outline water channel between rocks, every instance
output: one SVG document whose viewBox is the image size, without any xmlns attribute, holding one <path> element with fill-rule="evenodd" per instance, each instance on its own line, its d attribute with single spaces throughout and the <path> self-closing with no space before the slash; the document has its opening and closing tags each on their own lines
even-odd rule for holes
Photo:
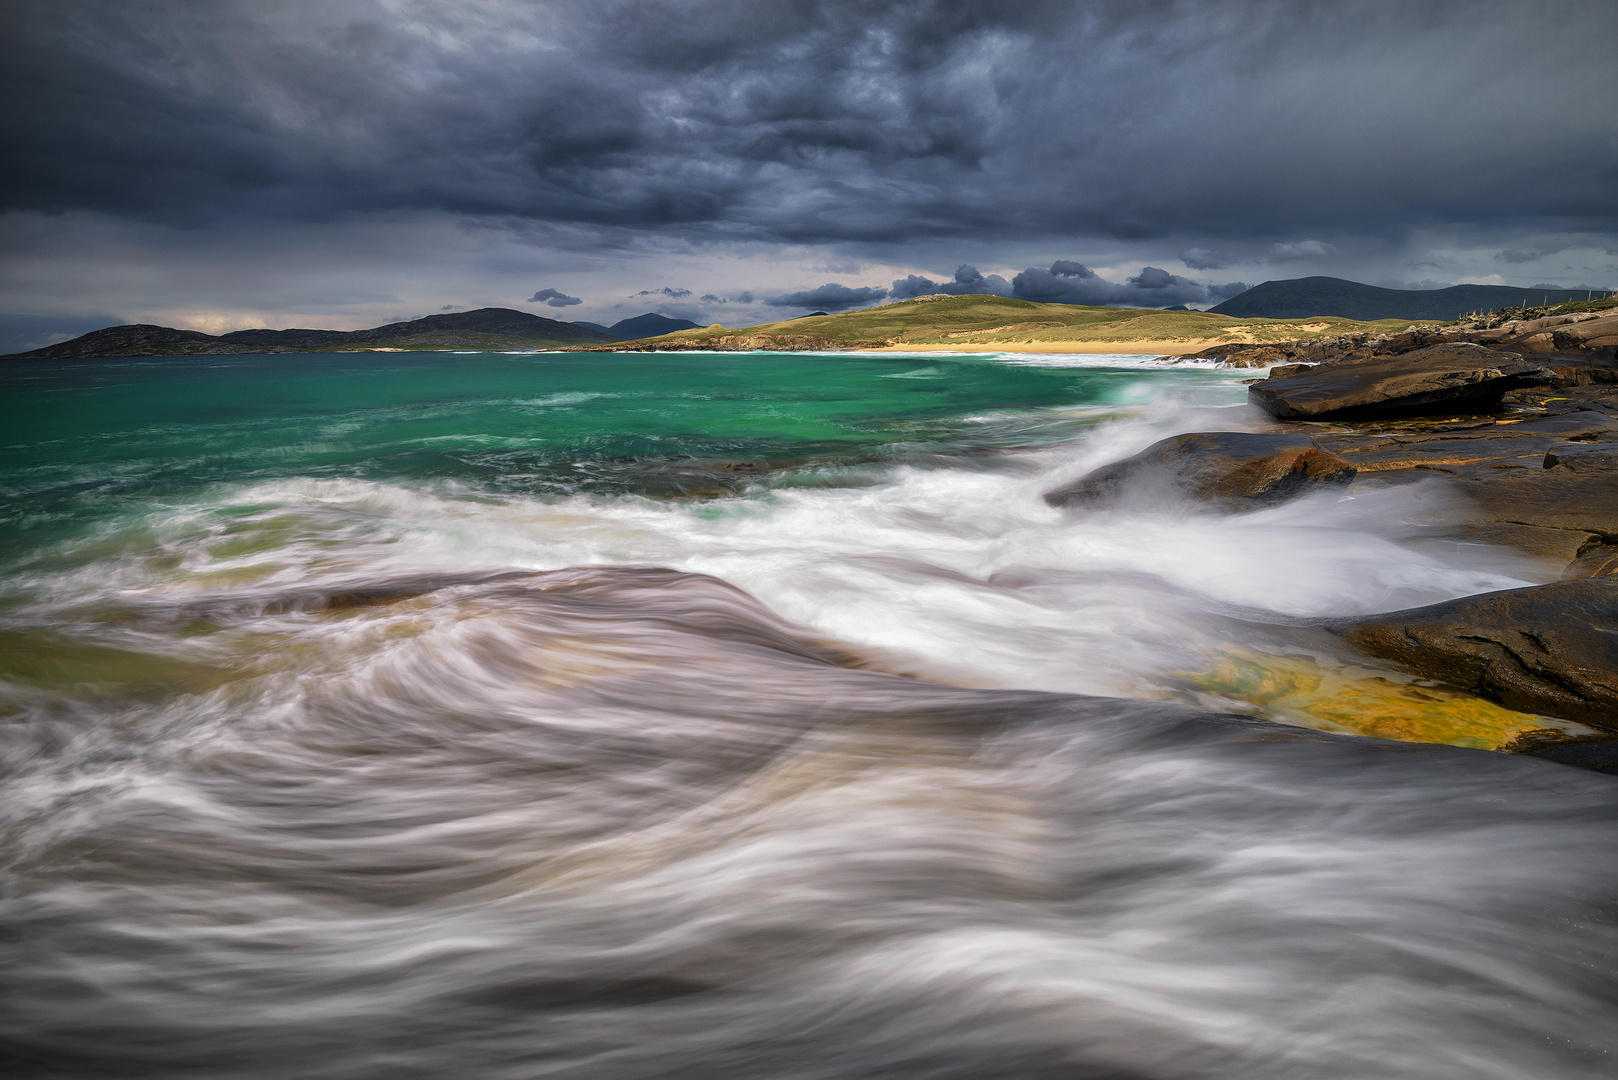
<svg viewBox="0 0 1618 1080">
<path fill-rule="evenodd" d="M 1553 723 L 1359 663 L 1309 637 L 1308 624 L 1545 581 L 1534 559 L 1451 538 L 1458 509 L 1439 487 L 1359 485 L 1236 516 L 1162 499 L 1079 513 L 1046 505 L 1043 493 L 1173 433 L 1273 427 L 1245 404 L 1247 372 L 1117 357 L 690 354 L 386 355 L 15 362 L 2 371 L 0 744 L 7 966 L 0 1059 L 48 1076 L 1593 1077 L 1610 1075 L 1618 1018 L 1613 889 L 1618 787 L 1610 778 L 1486 749 Z"/>
</svg>

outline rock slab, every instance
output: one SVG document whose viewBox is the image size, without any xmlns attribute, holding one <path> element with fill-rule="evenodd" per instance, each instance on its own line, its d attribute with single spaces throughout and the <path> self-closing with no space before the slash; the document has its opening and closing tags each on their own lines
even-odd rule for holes
<svg viewBox="0 0 1618 1080">
<path fill-rule="evenodd" d="M 1091 472 L 1074 483 L 1046 494 L 1046 501 L 1055 506 L 1095 505 L 1116 501 L 1131 491 L 1141 495 L 1170 494 L 1208 503 L 1230 511 L 1250 510 L 1280 503 L 1312 489 L 1347 486 L 1357 473 L 1354 466 L 1303 436 L 1261 434 L 1225 431 L 1187 434 L 1160 441 L 1133 456 Z"/>
<path fill-rule="evenodd" d="M 1250 400 L 1281 419 L 1358 419 L 1451 412 L 1459 410 L 1480 411 L 1495 407 L 1507 391 L 1552 383 L 1556 377 L 1546 361 L 1464 342 L 1449 342 L 1403 353 L 1396 356 L 1326 363 L 1309 367 L 1290 366 L 1273 370 L 1269 378 L 1249 387 Z"/>
<path fill-rule="evenodd" d="M 1515 710 L 1577 721 L 1618 733 L 1618 580 L 1605 576 L 1479 595 L 1333 626 L 1332 630 L 1360 651 L 1414 674 L 1470 692 Z"/>
</svg>

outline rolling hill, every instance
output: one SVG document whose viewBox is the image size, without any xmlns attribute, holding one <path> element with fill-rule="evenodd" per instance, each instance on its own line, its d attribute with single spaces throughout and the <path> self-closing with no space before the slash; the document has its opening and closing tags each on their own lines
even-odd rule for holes
<svg viewBox="0 0 1618 1080">
<path fill-rule="evenodd" d="M 1213 313 L 1242 318 L 1305 318 L 1324 315 L 1360 320 L 1404 319 L 1451 322 L 1467 312 L 1496 310 L 1507 307 L 1562 303 L 1587 299 L 1587 290 L 1524 289 L 1490 285 L 1459 285 L 1440 290 L 1423 291 L 1387 289 L 1323 276 L 1264 282 L 1210 309 Z"/>
<path fill-rule="evenodd" d="M 616 337 L 573 324 L 502 308 L 485 308 L 472 311 L 443 314 L 356 331 L 305 329 L 252 329 L 214 335 L 147 324 L 124 325 L 95 331 L 64 342 L 4 358 L 64 358 L 164 355 L 201 355 L 359 351 L 368 349 L 425 350 L 484 349 L 494 351 L 544 349 L 606 343 Z"/>
<path fill-rule="evenodd" d="M 937 294 L 850 312 L 735 329 L 712 326 L 595 348 L 609 350 L 813 351 L 839 349 L 895 349 L 1004 350 L 1094 352 L 1189 352 L 1219 344 L 1278 341 L 1334 335 L 1355 330 L 1401 330 L 1411 320 L 1388 320 L 1375 324 L 1330 317 L 1307 320 L 1243 320 L 1207 312 L 1112 308 L 1034 302 L 987 295 L 946 296 Z"/>
</svg>

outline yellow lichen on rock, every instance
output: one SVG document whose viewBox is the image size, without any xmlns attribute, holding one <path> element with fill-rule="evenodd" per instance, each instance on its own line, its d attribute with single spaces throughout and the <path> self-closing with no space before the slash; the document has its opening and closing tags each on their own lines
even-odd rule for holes
<svg viewBox="0 0 1618 1080">
<path fill-rule="evenodd" d="M 1269 719 L 1317 729 L 1400 741 L 1444 744 L 1491 750 L 1506 749 L 1530 733 L 1553 729 L 1582 734 L 1583 726 L 1507 709 L 1460 691 L 1403 681 L 1351 667 L 1332 668 L 1307 655 L 1268 655 L 1242 652 L 1210 656 L 1207 669 L 1185 674 L 1187 690 L 1250 706 Z"/>
</svg>

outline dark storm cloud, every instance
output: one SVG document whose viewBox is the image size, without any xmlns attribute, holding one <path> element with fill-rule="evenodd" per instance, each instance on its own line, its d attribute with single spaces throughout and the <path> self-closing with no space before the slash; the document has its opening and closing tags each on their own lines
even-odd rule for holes
<svg viewBox="0 0 1618 1080">
<path fill-rule="evenodd" d="M 1438 225 L 1611 236 L 1618 230 L 1617 66 L 1618 4 L 1563 0 L 1531 5 L 1483 0 L 1348 0 L 1304 5 L 1283 0 L 1007 0 L 1003 2 L 835 0 L 465 0 L 456 4 L 405 0 L 0 0 L 7 25 L 0 209 L 88 210 L 178 224 L 438 211 L 520 228 L 534 222 L 690 237 L 878 245 L 927 237 L 991 242 L 1030 237 L 1180 238 L 1192 269 L 1218 269 L 1221 237 L 1272 245 L 1271 258 L 1322 259 L 1347 236 Z"/>
<path fill-rule="evenodd" d="M 766 298 L 764 303 L 775 306 L 797 308 L 823 308 L 827 310 L 841 310 L 871 304 L 888 296 L 888 290 L 874 287 L 862 287 L 852 288 L 836 283 L 827 283 L 817 288 Z"/>
<path fill-rule="evenodd" d="M 911 275 L 893 282 L 890 294 L 893 299 L 905 299 L 919 296 L 940 294 L 951 295 L 968 295 L 981 294 L 1007 296 L 1012 295 L 1011 285 L 1000 275 L 984 275 L 975 267 L 963 264 L 956 271 L 952 281 L 940 283 L 919 275 Z"/>
<path fill-rule="evenodd" d="M 547 288 L 537 292 L 527 300 L 528 304 L 541 302 L 553 307 L 560 307 L 578 305 L 583 302 L 580 298 L 567 295 L 553 288 Z"/>
<path fill-rule="evenodd" d="M 1202 248 L 1193 248 L 1181 253 L 1179 257 L 1186 266 L 1194 270 L 1212 270 L 1223 269 L 1233 264 L 1232 260 L 1217 252 Z"/>
<path fill-rule="evenodd" d="M 1105 279 L 1084 265 L 1066 260 L 1056 260 L 1048 269 L 1029 268 L 1012 278 L 1012 293 L 1016 298 L 1039 302 L 1108 306 L 1163 307 L 1174 305 L 1204 305 L 1214 303 L 1245 290 L 1248 286 L 1239 282 L 1208 286 L 1149 265 L 1120 284 Z"/>
</svg>

